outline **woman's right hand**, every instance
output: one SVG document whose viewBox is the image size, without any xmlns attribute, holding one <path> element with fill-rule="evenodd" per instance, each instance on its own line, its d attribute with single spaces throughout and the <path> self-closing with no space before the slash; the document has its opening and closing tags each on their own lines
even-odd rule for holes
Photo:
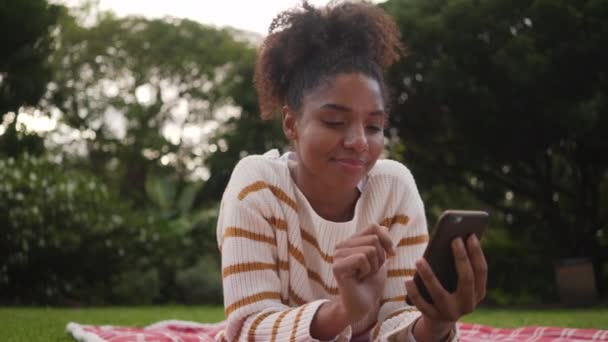
<svg viewBox="0 0 608 342">
<path fill-rule="evenodd" d="M 322 340 L 332 339 L 345 328 L 365 318 L 377 304 L 381 298 L 387 273 L 385 263 L 387 255 L 392 257 L 395 253 L 387 228 L 375 224 L 336 245 L 334 253 L 333 268 L 333 273 L 338 285 L 339 297 L 321 305 L 314 317 L 311 326 L 311 337 Z"/>
<path fill-rule="evenodd" d="M 337 244 L 334 252 L 333 273 L 337 282 L 340 295 L 340 303 L 344 313 L 351 324 L 363 319 L 380 301 L 387 275 L 385 264 L 387 257 L 395 255 L 393 244 L 388 233 L 388 228 L 377 225 L 372 225 L 349 238 Z"/>
</svg>

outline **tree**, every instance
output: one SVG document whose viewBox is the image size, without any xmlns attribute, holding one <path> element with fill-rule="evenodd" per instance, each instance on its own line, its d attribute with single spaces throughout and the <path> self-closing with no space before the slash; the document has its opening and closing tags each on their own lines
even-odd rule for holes
<svg viewBox="0 0 608 342">
<path fill-rule="evenodd" d="M 244 55 L 248 55 L 251 48 L 245 43 L 235 40 L 232 32 L 208 27 L 189 20 L 168 18 L 152 20 L 137 17 L 117 18 L 112 13 L 100 12 L 94 26 L 84 27 L 71 16 L 62 17 L 60 48 L 51 58 L 57 73 L 46 99 L 45 106 L 61 112 L 61 122 L 72 129 L 72 135 L 77 137 L 73 145 L 81 151 L 80 155 L 67 155 L 79 164 L 82 156 L 87 160 L 86 167 L 105 180 L 117 184 L 124 195 L 146 206 L 145 184 L 148 173 L 172 171 L 184 182 L 192 178 L 205 179 L 203 162 L 211 152 L 207 140 L 211 131 L 238 110 L 231 98 L 223 93 L 224 84 L 236 82 L 228 77 Z M 60 151 L 69 150 L 65 144 L 56 147 Z"/>
<path fill-rule="evenodd" d="M 42 87 L 43 95 L 36 109 L 59 119 L 56 129 L 43 136 L 34 135 L 39 147 L 44 140 L 47 150 L 34 157 L 22 138 L 5 146 L 18 147 L 30 153 L 15 153 L 15 158 L 0 157 L 0 169 L 7 177 L 0 177 L 0 206 L 7 210 L 0 217 L 0 245 L 7 262 L 0 270 L 0 302 L 13 304 L 126 303 L 148 304 L 154 302 L 180 301 L 216 299 L 221 287 L 215 236 L 215 222 L 219 197 L 200 196 L 204 201 L 195 202 L 196 194 L 206 191 L 202 186 L 206 177 L 205 159 L 219 148 L 208 141 L 216 128 L 225 133 L 229 129 L 222 124 L 241 113 L 233 92 L 240 89 L 246 92 L 248 78 L 240 73 L 251 67 L 254 51 L 238 31 L 211 28 L 192 21 L 169 18 L 154 20 L 135 17 L 120 18 L 105 12 L 89 15 L 96 7 L 89 1 L 81 11 L 83 16 L 97 18 L 91 25 L 83 25 L 75 12 L 61 11 L 57 28 L 53 33 L 55 49 L 44 56 L 53 72 L 53 80 Z M 27 74 L 20 74 L 18 81 L 27 85 Z M 75 267 L 83 260 L 90 268 Z M 39 285 L 26 287 L 35 278 Z M 208 271 L 204 277 L 196 275 L 202 271 Z"/>
<path fill-rule="evenodd" d="M 282 149 L 288 144 L 283 134 L 279 120 L 263 121 L 259 115 L 259 108 L 256 94 L 254 90 L 253 81 L 255 54 L 252 49 L 235 67 L 229 78 L 234 82 L 227 82 L 223 88 L 223 93 L 230 97 L 240 109 L 240 115 L 229 120 L 215 132 L 211 142 L 218 149 L 205 161 L 210 173 L 210 177 L 197 199 L 199 202 L 208 201 L 216 201 L 220 199 L 229 180 L 232 171 L 240 159 L 249 154 L 261 154 L 273 148 Z"/>
<path fill-rule="evenodd" d="M 29 0 L 17 1 L 1 0 L 0 5 L 0 45 L 2 49 L 0 56 L 0 124 L 6 123 L 0 136 L 0 153 L 15 156 L 23 151 L 38 152 L 42 151 L 42 141 L 35 136 L 29 136 L 16 131 L 16 120 L 7 120 L 11 117 L 4 117 L 9 112 L 17 113 L 21 106 L 30 105 L 36 105 L 44 93 L 52 73 L 47 60 L 49 54 L 53 49 L 53 32 L 62 8 L 58 6 L 48 4 L 46 0 Z"/>
<path fill-rule="evenodd" d="M 466 188 L 480 200 L 494 208 L 515 240 L 548 263 L 564 257 L 592 257 L 598 266 L 608 261 L 608 143 L 605 136 L 608 131 L 608 68 L 608 2 L 597 0 L 572 2 L 563 0 L 474 1 L 452 0 L 389 0 L 384 6 L 395 18 L 409 47 L 409 56 L 392 70 L 388 79 L 398 99 L 393 110 L 392 122 L 405 148 L 404 156 L 425 188 L 442 182 Z"/>
<path fill-rule="evenodd" d="M 46 62 L 48 55 L 52 50 L 52 30 L 55 26 L 60 11 L 60 7 L 48 4 L 46 0 L 35 0 L 13 1 L 3 0 L 0 4 L 0 43 L 3 51 L 0 55 L 0 118 L 9 111 L 17 111 L 22 105 L 35 105 L 43 94 L 52 72 Z"/>
</svg>

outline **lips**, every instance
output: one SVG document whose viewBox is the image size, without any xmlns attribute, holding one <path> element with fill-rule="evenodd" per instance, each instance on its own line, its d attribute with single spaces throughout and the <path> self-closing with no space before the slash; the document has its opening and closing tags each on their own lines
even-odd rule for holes
<svg viewBox="0 0 608 342">
<path fill-rule="evenodd" d="M 336 158 L 335 160 L 340 163 L 342 163 L 354 166 L 364 166 L 365 164 L 365 162 L 359 159 L 353 158 Z"/>
<path fill-rule="evenodd" d="M 364 170 L 366 165 L 365 161 L 359 159 L 353 158 L 336 158 L 335 161 L 341 168 L 348 172 L 353 173 L 358 173 Z"/>
</svg>

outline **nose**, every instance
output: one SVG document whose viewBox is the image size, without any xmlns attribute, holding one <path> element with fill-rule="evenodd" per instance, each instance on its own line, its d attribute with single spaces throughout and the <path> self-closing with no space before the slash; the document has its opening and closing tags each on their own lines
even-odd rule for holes
<svg viewBox="0 0 608 342">
<path fill-rule="evenodd" d="M 344 140 L 344 146 L 349 149 L 351 149 L 359 153 L 367 151 L 369 147 L 367 138 L 365 132 L 365 127 L 358 125 L 355 127 L 351 127 L 347 132 L 346 136 Z"/>
</svg>

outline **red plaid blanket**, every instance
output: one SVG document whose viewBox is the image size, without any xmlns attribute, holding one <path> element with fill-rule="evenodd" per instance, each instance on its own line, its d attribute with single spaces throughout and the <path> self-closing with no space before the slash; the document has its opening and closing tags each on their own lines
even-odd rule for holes
<svg viewBox="0 0 608 342">
<path fill-rule="evenodd" d="M 129 327 L 81 325 L 76 323 L 69 323 L 66 329 L 76 340 L 84 342 L 200 342 L 215 341 L 215 337 L 224 328 L 224 323 L 205 324 L 183 321 L 163 321 L 143 328 Z M 542 342 L 555 341 L 608 341 L 608 330 L 581 329 L 549 327 L 524 327 L 512 329 L 497 328 L 475 324 L 458 323 L 462 342 L 509 341 L 538 341 Z"/>
</svg>

